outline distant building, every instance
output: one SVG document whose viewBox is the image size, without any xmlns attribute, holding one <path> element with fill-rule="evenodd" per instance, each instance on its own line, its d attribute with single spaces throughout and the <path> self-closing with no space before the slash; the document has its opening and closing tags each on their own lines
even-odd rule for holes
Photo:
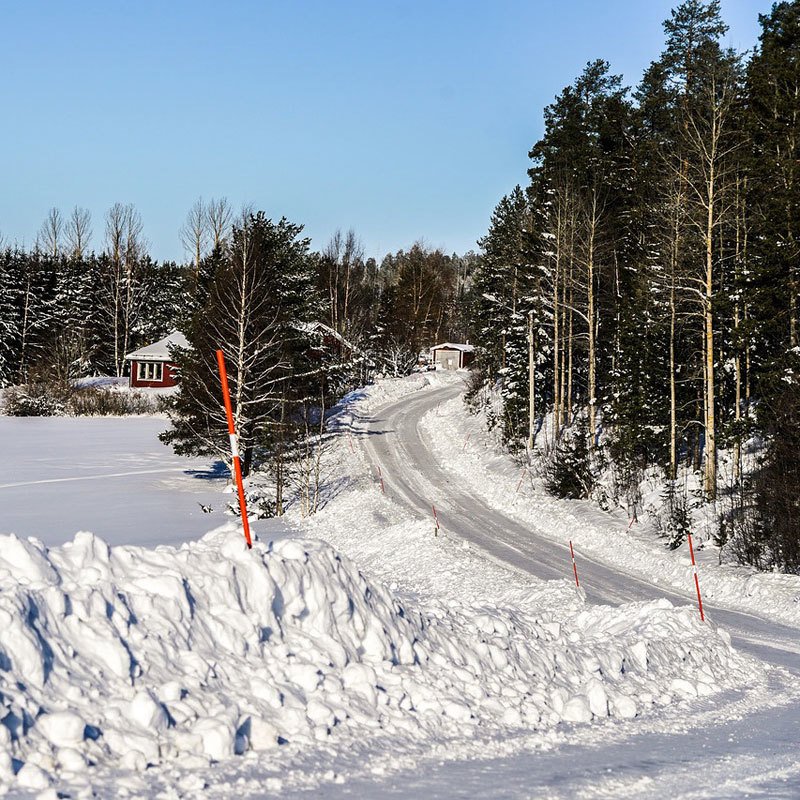
<svg viewBox="0 0 800 800">
<path fill-rule="evenodd" d="M 323 347 L 341 359 L 349 358 L 359 353 L 358 349 L 348 340 L 332 328 L 324 323 L 318 321 L 297 323 L 295 327 L 309 335 L 312 340 L 316 340 L 316 348 Z"/>
<path fill-rule="evenodd" d="M 174 331 L 166 337 L 154 343 L 141 348 L 126 355 L 124 359 L 130 363 L 130 387 L 165 388 L 177 385 L 175 365 L 171 358 L 170 347 L 190 348 L 190 346 L 184 335 L 178 331 Z"/>
<path fill-rule="evenodd" d="M 468 367 L 474 361 L 474 346 L 467 343 L 464 344 L 447 342 L 447 343 L 438 344 L 431 348 L 431 356 L 434 363 L 438 368 L 449 370 L 454 370 Z"/>
</svg>

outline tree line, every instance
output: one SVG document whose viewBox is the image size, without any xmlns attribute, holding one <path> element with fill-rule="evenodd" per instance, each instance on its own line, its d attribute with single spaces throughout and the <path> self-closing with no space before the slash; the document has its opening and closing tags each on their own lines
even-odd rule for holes
<svg viewBox="0 0 800 800">
<path fill-rule="evenodd" d="M 77 205 L 67 217 L 57 209 L 50 209 L 31 248 L 0 244 L 0 387 L 25 383 L 33 377 L 48 375 L 64 380 L 93 375 L 122 376 L 126 371 L 125 354 L 189 324 L 192 314 L 207 303 L 209 289 L 221 264 L 228 258 L 234 230 L 240 230 L 254 212 L 249 206 L 236 213 L 225 198 L 194 202 L 179 233 L 188 258 L 182 263 L 152 259 L 140 212 L 131 204 L 115 203 L 104 215 L 100 247 L 94 249 L 91 213 Z M 362 356 L 359 374 L 363 380 L 373 373 L 405 374 L 416 364 L 419 352 L 439 340 L 466 336 L 465 298 L 477 260 L 474 253 L 448 255 L 421 242 L 377 260 L 366 256 L 363 245 L 354 231 L 337 232 L 320 251 L 308 250 L 314 276 L 311 291 L 320 296 L 316 319 L 349 341 Z"/>
<path fill-rule="evenodd" d="M 544 110 L 544 135 L 531 148 L 527 183 L 503 198 L 494 211 L 472 290 L 474 336 L 481 346 L 481 384 L 502 396 L 502 408 L 490 416 L 512 450 L 535 444 L 544 454 L 546 482 L 554 492 L 578 497 L 608 492 L 601 475 L 611 473 L 611 493 L 634 513 L 642 509 L 641 484 L 655 466 L 664 476 L 665 531 L 675 545 L 692 524 L 691 504 L 715 514 L 715 536 L 743 561 L 765 568 L 797 569 L 800 565 L 800 463 L 794 448 L 800 436 L 800 332 L 798 328 L 800 173 L 800 2 L 779 2 L 759 18 L 762 29 L 757 49 L 746 56 L 721 45 L 726 29 L 718 1 L 686 0 L 664 22 L 665 48 L 631 92 L 605 61 L 595 61 Z M 691 498 L 691 473 L 700 476 L 697 497 Z M 533 388 L 528 377 L 531 351 L 534 365 Z"/>
<path fill-rule="evenodd" d="M 261 500 L 268 513 L 283 513 L 288 478 L 303 473 L 304 508 L 312 511 L 318 502 L 319 452 L 324 414 L 346 391 L 366 383 L 376 374 L 405 375 L 416 365 L 421 351 L 441 339 L 463 337 L 466 329 L 465 300 L 477 257 L 449 255 L 418 242 L 378 261 L 367 256 L 355 231 L 337 232 L 323 249 L 314 251 L 301 226 L 284 219 L 274 221 L 248 207 L 236 214 L 225 199 L 194 202 L 179 233 L 188 258 L 182 264 L 151 259 L 141 216 L 134 206 L 116 203 L 105 214 L 100 252 L 92 250 L 92 220 L 87 210 L 76 207 L 66 220 L 56 208 L 49 211 L 32 248 L 10 247 L 0 250 L 0 387 L 14 386 L 14 414 L 62 413 L 64 388 L 82 376 L 126 374 L 125 354 L 177 330 L 184 332 L 192 348 L 174 352 L 182 389 L 168 404 L 173 427 L 161 437 L 181 453 L 206 455 L 228 461 L 229 453 L 215 358 L 216 348 L 225 351 L 245 473 L 268 474 L 273 497 Z M 125 406 L 105 402 L 106 413 L 116 413 Z M 98 407 L 72 402 L 68 409 Z"/>
</svg>

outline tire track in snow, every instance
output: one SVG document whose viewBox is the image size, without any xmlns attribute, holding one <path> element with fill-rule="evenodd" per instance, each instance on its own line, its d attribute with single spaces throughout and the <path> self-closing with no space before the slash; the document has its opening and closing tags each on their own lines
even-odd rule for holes
<svg viewBox="0 0 800 800">
<path fill-rule="evenodd" d="M 130 471 L 96 475 L 64 477 L 65 478 L 55 478 L 0 484 L 0 489 L 4 489 L 45 484 L 95 480 L 110 478 L 126 477 L 136 475 L 168 473 L 173 472 L 187 472 L 185 467 L 167 467 L 157 469 Z"/>
</svg>

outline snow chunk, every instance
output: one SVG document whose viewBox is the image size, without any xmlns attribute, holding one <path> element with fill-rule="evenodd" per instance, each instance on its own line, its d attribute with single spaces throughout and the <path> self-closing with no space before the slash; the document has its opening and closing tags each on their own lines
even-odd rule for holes
<svg viewBox="0 0 800 800">
<path fill-rule="evenodd" d="M 47 714 L 37 719 L 37 726 L 48 741 L 56 747 L 72 747 L 81 743 L 84 738 L 85 722 L 79 715 L 73 712 L 66 711 Z"/>
</svg>

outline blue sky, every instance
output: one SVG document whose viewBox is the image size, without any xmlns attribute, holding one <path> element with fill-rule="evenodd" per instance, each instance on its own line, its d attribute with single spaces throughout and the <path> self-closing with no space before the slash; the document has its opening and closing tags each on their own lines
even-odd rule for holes
<svg viewBox="0 0 800 800">
<path fill-rule="evenodd" d="M 0 4 L 0 231 L 7 240 L 30 244 L 49 207 L 85 206 L 93 212 L 94 248 L 102 247 L 103 212 L 115 202 L 136 204 L 155 258 L 183 259 L 178 230 L 190 205 L 199 197 L 227 196 L 236 209 L 245 203 L 305 225 L 315 247 L 322 247 L 335 229 L 354 227 L 371 255 L 381 256 L 420 239 L 451 252 L 474 249 L 499 198 L 526 177 L 528 149 L 542 132 L 542 108 L 594 58 L 604 58 L 632 85 L 663 47 L 661 23 L 673 4 L 659 0 L 527 0 L 418 0 L 238 2 L 48 2 L 6 0 Z M 757 14 L 768 12 L 772 0 L 722 0 L 730 45 L 750 49 L 758 37 Z"/>
</svg>

